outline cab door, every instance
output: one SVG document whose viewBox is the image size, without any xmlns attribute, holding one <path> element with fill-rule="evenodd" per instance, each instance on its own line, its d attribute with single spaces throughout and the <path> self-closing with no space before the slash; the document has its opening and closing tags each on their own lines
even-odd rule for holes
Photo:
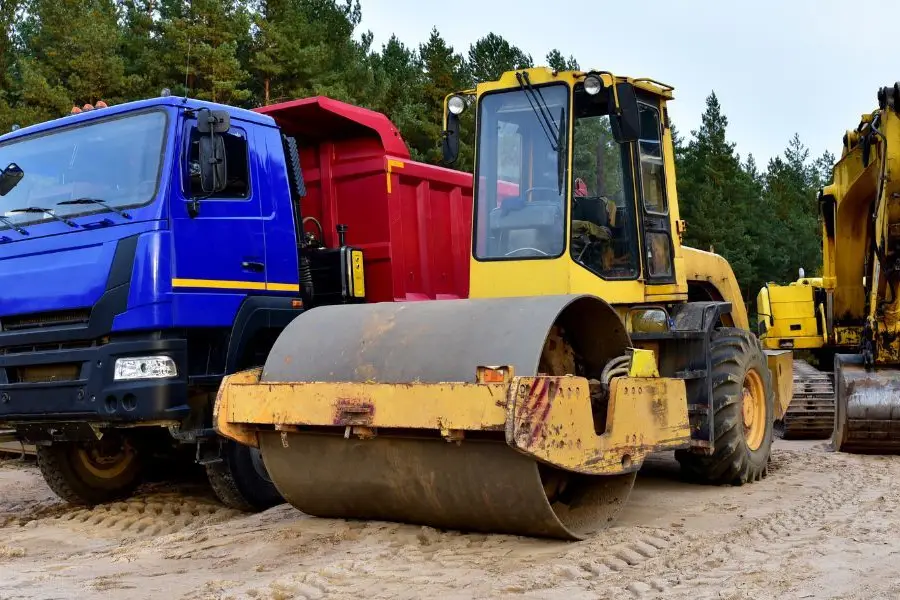
<svg viewBox="0 0 900 600">
<path fill-rule="evenodd" d="M 641 126 L 640 138 L 637 145 L 637 161 L 638 180 L 641 197 L 640 207 L 642 228 L 642 262 L 647 284 L 675 284 L 674 252 L 667 194 L 662 136 L 662 123 L 658 102 L 638 97 Z"/>
<path fill-rule="evenodd" d="M 199 139 L 202 134 L 198 132 L 196 119 L 186 119 L 183 129 L 180 167 L 181 190 L 173 190 L 171 208 L 174 254 L 173 290 L 191 295 L 210 294 L 207 300 L 216 304 L 230 302 L 223 295 L 230 295 L 233 302 L 252 290 L 266 290 L 265 239 L 257 172 L 249 151 L 252 131 L 246 130 L 238 120 L 232 120 L 230 131 L 220 134 L 224 139 L 227 165 L 227 187 L 220 192 L 210 195 L 202 191 L 199 174 Z M 196 316 L 201 321 L 215 320 L 212 309 Z"/>
</svg>

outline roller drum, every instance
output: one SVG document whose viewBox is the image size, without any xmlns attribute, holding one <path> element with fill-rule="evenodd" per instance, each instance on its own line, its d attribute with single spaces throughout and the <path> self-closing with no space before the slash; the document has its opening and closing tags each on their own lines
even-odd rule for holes
<svg viewBox="0 0 900 600">
<path fill-rule="evenodd" d="M 503 533 L 576 540 L 606 526 L 620 510 L 634 484 L 635 472 L 615 476 L 593 477 L 563 472 L 538 463 L 508 446 L 503 431 L 481 432 L 458 443 L 448 443 L 433 432 L 411 433 L 379 430 L 372 440 L 319 432 L 259 432 L 260 447 L 268 472 L 281 494 L 301 511 L 317 517 L 386 520 L 462 530 Z M 547 369 L 541 363 L 544 346 L 553 327 L 561 327 L 586 373 L 599 373 L 610 358 L 622 355 L 630 343 L 620 317 L 604 301 L 588 296 L 549 296 L 541 297 L 460 300 L 318 307 L 295 319 L 277 340 L 262 371 L 261 382 L 349 382 L 410 383 L 474 382 L 478 366 L 513 365 L 516 375 L 533 376 Z"/>
<path fill-rule="evenodd" d="M 580 477 L 581 481 L 571 485 L 576 494 L 552 506 L 546 495 L 537 463 L 502 443 L 471 440 L 458 445 L 436 440 L 379 437 L 369 440 L 346 440 L 338 436 L 295 433 L 286 435 L 271 432 L 260 434 L 260 445 L 268 471 L 280 493 L 301 512 L 318 517 L 390 521 L 431 526 L 437 528 L 578 540 L 608 525 L 622 508 L 633 486 L 635 473 L 606 477 Z"/>
<path fill-rule="evenodd" d="M 293 382 L 298 381 L 407 383 L 474 382 L 477 366 L 512 365 L 517 375 L 530 376 L 537 374 L 542 349 L 551 327 L 558 323 L 567 330 L 590 370 L 599 372 L 609 359 L 622 354 L 630 342 L 620 318 L 604 301 L 589 296 L 553 296 L 325 306 L 315 308 L 293 320 L 276 341 L 268 357 L 262 375 L 262 382 Z"/>
</svg>

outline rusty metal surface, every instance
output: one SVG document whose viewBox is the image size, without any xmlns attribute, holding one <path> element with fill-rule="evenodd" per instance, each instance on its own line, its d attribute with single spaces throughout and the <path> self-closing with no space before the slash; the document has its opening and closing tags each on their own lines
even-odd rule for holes
<svg viewBox="0 0 900 600">
<path fill-rule="evenodd" d="M 793 364 L 793 352 L 785 350 L 764 350 L 775 394 L 775 418 L 779 420 L 783 419 L 793 398 L 795 371 Z"/>
<path fill-rule="evenodd" d="M 339 436 L 280 432 L 260 432 L 260 445 L 267 470 L 280 493 L 298 510 L 316 517 L 393 521 L 449 529 L 576 540 L 607 527 L 625 503 L 633 485 L 635 474 L 602 477 L 570 476 L 563 494 L 569 503 L 549 503 L 538 464 L 500 442 L 466 441 L 458 445 L 440 440 L 377 437 L 370 440 L 346 440 Z"/>
<path fill-rule="evenodd" d="M 835 429 L 832 442 L 837 451 L 853 453 L 900 454 L 900 369 L 880 368 L 870 371 L 866 370 L 859 355 L 837 355 L 835 359 L 836 397 Z"/>
<path fill-rule="evenodd" d="M 506 425 L 506 439 L 508 444 L 546 464 L 589 475 L 607 475 L 638 470 L 648 453 L 689 447 L 691 438 L 684 380 L 663 378 L 616 378 L 612 381 L 605 422 L 592 414 L 590 391 L 587 380 L 575 377 L 514 378 Z"/>
<path fill-rule="evenodd" d="M 620 354 L 629 342 L 620 317 L 603 301 L 589 296 L 564 295 L 558 296 L 453 300 L 317 307 L 298 317 L 285 329 L 272 348 L 262 374 L 262 382 L 297 382 L 302 381 L 407 383 L 474 382 L 477 366 L 512 365 L 517 375 L 536 375 L 545 339 L 554 323 L 561 324 L 588 365 L 599 370 L 608 359 Z"/>
<path fill-rule="evenodd" d="M 783 418 L 776 423 L 776 433 L 784 439 L 827 439 L 832 436 L 835 420 L 835 398 L 832 374 L 820 371 L 803 360 L 795 359 L 793 366 L 793 397 Z"/>
<path fill-rule="evenodd" d="M 218 414 L 229 423 L 253 425 L 336 426 L 367 426 L 380 428 L 449 429 L 503 432 L 506 420 L 507 395 L 510 384 L 436 383 L 396 384 L 370 383 L 235 383 L 228 381 L 220 398 Z"/>
</svg>

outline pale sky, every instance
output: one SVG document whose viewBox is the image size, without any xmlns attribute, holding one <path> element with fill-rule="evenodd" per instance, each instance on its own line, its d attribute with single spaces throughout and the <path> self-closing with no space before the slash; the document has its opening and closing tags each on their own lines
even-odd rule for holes
<svg viewBox="0 0 900 600">
<path fill-rule="evenodd" d="M 449 44 L 464 55 L 472 42 L 492 31 L 531 54 L 537 65 L 545 64 L 546 52 L 557 47 L 565 56 L 574 55 L 583 69 L 596 68 L 636 77 L 652 77 L 675 87 L 675 100 L 670 105 L 670 114 L 683 137 L 698 127 L 706 96 L 714 89 L 729 121 L 728 133 L 743 161 L 751 152 L 762 170 L 772 156 L 781 154 L 795 131 L 815 158 L 827 149 L 839 156 L 844 130 L 855 128 L 862 113 L 877 109 L 876 90 L 900 79 L 900 53 L 896 25 L 900 20 L 900 1 L 764 0 L 733 2 L 658 0 L 628 1 L 553 0 L 544 4 L 535 0 L 362 0 L 362 31 L 372 30 L 377 49 L 394 33 L 408 46 L 419 47 L 435 25 Z"/>
</svg>

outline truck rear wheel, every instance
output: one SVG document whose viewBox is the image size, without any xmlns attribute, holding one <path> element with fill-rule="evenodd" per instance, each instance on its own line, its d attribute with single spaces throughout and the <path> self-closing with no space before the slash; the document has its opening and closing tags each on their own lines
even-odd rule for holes
<svg viewBox="0 0 900 600">
<path fill-rule="evenodd" d="M 130 496 L 139 483 L 141 470 L 138 456 L 134 449 L 124 440 L 110 438 L 98 442 L 82 443 L 68 442 L 37 446 L 37 462 L 46 483 L 57 496 L 72 504 L 89 506 L 121 499 Z"/>
<path fill-rule="evenodd" d="M 266 470 L 259 450 L 229 440 L 223 441 L 222 461 L 206 465 L 207 476 L 216 495 L 223 504 L 233 509 L 249 512 L 264 510 L 284 502 L 282 497 L 273 484 Z"/>
<path fill-rule="evenodd" d="M 689 451 L 677 451 L 676 456 L 686 474 L 705 483 L 739 485 L 758 480 L 766 476 L 773 438 L 774 418 L 774 393 L 764 351 L 754 334 L 741 329 L 723 328 L 712 332 L 710 347 L 715 442 L 713 455 L 705 455 Z"/>
</svg>

